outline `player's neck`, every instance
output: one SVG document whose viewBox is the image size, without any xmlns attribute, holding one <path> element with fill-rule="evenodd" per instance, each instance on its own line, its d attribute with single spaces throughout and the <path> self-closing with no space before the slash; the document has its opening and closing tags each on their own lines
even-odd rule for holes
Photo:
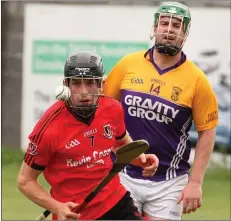
<svg viewBox="0 0 231 221">
<path fill-rule="evenodd" d="M 173 56 L 170 56 L 158 53 L 156 50 L 153 50 L 153 55 L 154 61 L 156 64 L 161 69 L 165 69 L 173 66 L 178 63 L 181 59 L 181 53 L 180 51 L 177 55 Z"/>
</svg>

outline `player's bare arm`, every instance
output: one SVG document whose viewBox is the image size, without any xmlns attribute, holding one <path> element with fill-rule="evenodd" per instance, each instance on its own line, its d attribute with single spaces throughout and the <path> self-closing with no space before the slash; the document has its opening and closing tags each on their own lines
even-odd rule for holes
<svg viewBox="0 0 231 221">
<path fill-rule="evenodd" d="M 202 184 L 204 175 L 212 152 L 213 151 L 214 143 L 216 132 L 216 128 L 212 128 L 214 129 L 205 130 L 205 131 L 198 132 L 198 141 L 196 147 L 195 155 L 194 164 L 192 168 L 192 174 L 191 172 L 190 182 L 194 182 Z"/>
<path fill-rule="evenodd" d="M 184 206 L 183 211 L 183 213 L 186 213 L 195 212 L 197 208 L 200 208 L 202 204 L 202 187 L 203 179 L 208 163 L 209 160 L 213 150 L 216 131 L 216 129 L 215 128 L 207 130 L 198 132 L 198 137 L 199 135 L 198 141 L 196 146 L 194 162 L 191 174 L 188 185 L 186 186 L 181 195 L 178 202 L 183 201 Z"/>
<path fill-rule="evenodd" d="M 79 215 L 75 213 L 74 213 L 70 211 L 78 205 L 79 204 L 77 204 L 70 202 L 66 203 L 62 203 L 58 201 L 51 197 L 43 187 L 39 184 L 37 180 L 39 175 L 43 172 L 42 171 L 33 169 L 30 167 L 24 162 L 23 161 L 20 171 L 18 175 L 17 182 L 18 188 L 25 196 L 38 205 L 49 210 L 58 215 L 59 220 L 72 219 L 78 219 Z"/>
<path fill-rule="evenodd" d="M 211 86 L 208 81 L 206 77 L 202 75 L 199 80 L 201 82 L 197 89 L 194 100 L 192 109 L 193 113 L 193 119 L 196 129 L 198 132 L 198 140 L 196 145 L 195 156 L 190 178 L 188 183 L 183 190 L 179 198 L 178 202 L 183 201 L 183 213 L 188 213 L 196 211 L 197 208 L 201 207 L 202 201 L 202 188 L 203 178 L 211 155 L 213 150 L 215 137 L 216 133 L 216 127 L 218 123 L 218 106 L 216 98 Z M 203 105 L 206 102 L 211 105 Z"/>
<path fill-rule="evenodd" d="M 142 167 L 143 169 L 142 175 L 145 177 L 150 177 L 154 175 L 157 170 L 159 163 L 159 161 L 156 155 L 154 154 L 142 154 L 132 162 L 131 163 L 131 164 Z M 117 147 L 112 151 L 114 152 L 122 146 L 132 142 L 133 141 L 132 139 L 126 131 L 126 135 L 120 140 L 117 140 Z"/>
<path fill-rule="evenodd" d="M 120 147 L 130 143 L 133 142 L 132 138 L 130 136 L 127 131 L 126 132 L 125 136 L 121 139 L 117 139 L 116 142 L 116 146 L 113 150 L 114 152 L 118 151 L 116 150 L 120 148 Z"/>
</svg>

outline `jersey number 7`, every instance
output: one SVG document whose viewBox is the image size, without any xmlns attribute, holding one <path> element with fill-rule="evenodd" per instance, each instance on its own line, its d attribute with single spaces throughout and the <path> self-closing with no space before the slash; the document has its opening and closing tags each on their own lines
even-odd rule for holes
<svg viewBox="0 0 231 221">
<path fill-rule="evenodd" d="M 95 146 L 94 145 L 94 140 L 95 136 L 91 136 L 87 137 L 89 138 L 91 143 L 91 147 Z"/>
</svg>

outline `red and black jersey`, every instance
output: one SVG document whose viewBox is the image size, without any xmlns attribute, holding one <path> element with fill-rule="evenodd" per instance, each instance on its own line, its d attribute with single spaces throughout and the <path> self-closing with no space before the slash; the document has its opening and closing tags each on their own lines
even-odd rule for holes
<svg viewBox="0 0 231 221">
<path fill-rule="evenodd" d="M 100 97 L 98 107 L 93 120 L 90 125 L 85 124 L 79 121 L 72 115 L 63 102 L 58 101 L 47 110 L 34 128 L 33 132 L 29 136 L 30 142 L 24 160 L 31 168 L 38 170 L 44 170 L 44 175 L 47 181 L 51 186 L 51 193 L 52 197 L 61 202 L 71 201 L 77 203 L 81 203 L 84 199 L 110 170 L 113 164 L 110 153 L 115 144 L 116 139 L 122 139 L 126 133 L 123 110 L 121 104 L 117 101 L 111 98 L 104 97 Z M 116 176 L 100 193 L 95 199 L 91 201 L 81 214 L 81 220 L 93 220 L 101 216 L 110 209 L 122 198 L 126 191 L 120 183 L 119 176 Z"/>
</svg>

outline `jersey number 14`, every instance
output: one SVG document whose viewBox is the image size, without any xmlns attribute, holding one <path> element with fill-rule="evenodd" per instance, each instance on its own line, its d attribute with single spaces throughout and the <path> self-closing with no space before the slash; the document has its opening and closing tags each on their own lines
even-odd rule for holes
<svg viewBox="0 0 231 221">
<path fill-rule="evenodd" d="M 156 87 L 154 86 L 156 85 L 152 84 L 150 89 L 150 93 L 154 93 L 158 95 L 160 92 L 160 88 L 161 86 L 160 85 Z"/>
</svg>

